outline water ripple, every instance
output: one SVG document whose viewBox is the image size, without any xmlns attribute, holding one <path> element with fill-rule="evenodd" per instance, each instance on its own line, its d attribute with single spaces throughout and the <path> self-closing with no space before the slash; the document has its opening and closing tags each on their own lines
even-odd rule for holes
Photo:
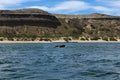
<svg viewBox="0 0 120 80">
<path fill-rule="evenodd" d="M 115 44 L 117 43 L 47 43 L 41 44 L 43 43 L 39 44 L 0 44 L 0 80 L 120 80 L 120 49 L 120 45 L 119 43 Z M 54 48 L 55 45 L 59 45 L 57 44 L 64 44 L 68 47 L 62 48 Z"/>
</svg>

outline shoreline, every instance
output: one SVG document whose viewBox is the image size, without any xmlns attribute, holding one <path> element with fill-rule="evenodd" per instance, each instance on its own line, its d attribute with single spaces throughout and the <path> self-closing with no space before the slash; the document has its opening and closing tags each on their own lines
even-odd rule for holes
<svg viewBox="0 0 120 80">
<path fill-rule="evenodd" d="M 0 41 L 0 43 L 61 43 L 66 42 L 67 43 L 66 41 L 62 40 L 57 40 L 53 41 Z M 78 40 L 75 40 L 71 41 L 67 42 L 69 43 L 120 43 L 120 41 L 98 41 L 100 40 L 96 41 L 98 40 L 94 41 L 84 41 Z"/>
</svg>

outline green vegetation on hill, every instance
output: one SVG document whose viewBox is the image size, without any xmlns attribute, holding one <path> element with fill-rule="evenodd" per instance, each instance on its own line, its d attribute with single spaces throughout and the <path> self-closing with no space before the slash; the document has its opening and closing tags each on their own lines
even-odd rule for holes
<svg viewBox="0 0 120 80">
<path fill-rule="evenodd" d="M 14 38 L 28 40 L 34 40 L 37 38 L 41 38 L 38 40 L 43 40 L 58 39 L 62 37 L 66 37 L 65 40 L 67 41 L 71 40 L 68 38 L 71 37 L 74 39 L 79 39 L 81 36 L 81 40 L 97 40 L 102 39 L 108 41 L 108 40 L 113 41 L 115 41 L 120 38 L 120 17 L 118 16 L 112 16 L 103 14 L 99 14 L 83 15 L 53 15 L 45 11 L 37 9 L 24 9 L 22 10 L 16 10 L 12 11 L 6 10 L 0 10 L 0 37 L 4 37 L 10 39 L 8 40 L 12 40 Z"/>
</svg>

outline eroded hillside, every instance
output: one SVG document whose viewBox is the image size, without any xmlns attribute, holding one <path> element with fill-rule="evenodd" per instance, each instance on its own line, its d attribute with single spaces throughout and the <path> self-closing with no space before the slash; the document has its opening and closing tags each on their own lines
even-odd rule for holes
<svg viewBox="0 0 120 80">
<path fill-rule="evenodd" d="M 69 34 L 62 32 L 63 33 L 69 36 L 78 37 L 84 37 L 88 39 L 89 38 L 94 39 L 105 38 L 109 38 L 107 37 L 112 38 L 110 37 L 114 38 L 112 37 L 120 38 L 120 17 L 118 16 L 112 16 L 103 14 L 95 13 L 94 14 L 86 15 L 55 15 L 60 21 L 64 30 L 66 31 L 67 29 L 68 33 Z M 63 31 L 62 29 L 61 31 Z"/>
<path fill-rule="evenodd" d="M 89 38 L 93 40 L 96 40 L 101 38 L 105 40 L 111 39 L 115 40 L 116 38 L 120 38 L 120 17 L 118 16 L 113 16 L 102 14 L 96 13 L 88 15 L 67 15 L 55 14 L 51 14 L 45 11 L 37 9 L 22 9 L 20 10 L 12 10 L 14 11 L 6 10 L 0 10 L 0 35 L 1 37 L 14 38 L 51 38 L 70 37 L 76 39 L 80 37 L 85 38 L 83 39 L 88 40 Z"/>
</svg>

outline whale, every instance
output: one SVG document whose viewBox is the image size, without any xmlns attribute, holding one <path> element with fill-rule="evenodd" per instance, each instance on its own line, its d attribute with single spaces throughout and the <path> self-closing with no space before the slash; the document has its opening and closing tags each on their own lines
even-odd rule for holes
<svg viewBox="0 0 120 80">
<path fill-rule="evenodd" d="M 55 48 L 64 48 L 66 46 L 64 45 L 56 45 Z"/>
</svg>

